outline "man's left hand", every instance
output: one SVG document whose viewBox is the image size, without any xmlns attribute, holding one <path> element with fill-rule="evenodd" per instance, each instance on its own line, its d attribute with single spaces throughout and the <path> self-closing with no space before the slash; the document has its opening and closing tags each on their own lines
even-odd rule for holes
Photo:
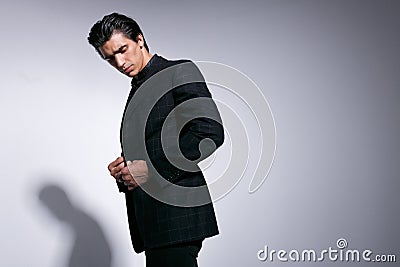
<svg viewBox="0 0 400 267">
<path fill-rule="evenodd" d="M 128 186 L 128 190 L 132 190 L 139 186 L 140 185 L 146 183 L 148 179 L 148 170 L 147 166 L 146 161 L 142 160 L 135 160 L 133 161 L 127 161 L 127 166 L 122 169 L 121 171 L 122 175 L 122 179 L 125 185 Z"/>
</svg>

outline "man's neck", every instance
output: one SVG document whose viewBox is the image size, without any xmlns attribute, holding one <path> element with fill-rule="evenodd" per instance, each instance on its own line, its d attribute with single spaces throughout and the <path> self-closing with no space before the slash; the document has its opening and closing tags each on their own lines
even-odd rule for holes
<svg viewBox="0 0 400 267">
<path fill-rule="evenodd" d="M 146 52 L 144 54 L 144 64 L 143 68 L 145 67 L 153 56 L 153 55 L 148 52 L 147 53 L 147 49 Z"/>
<path fill-rule="evenodd" d="M 147 53 L 147 49 L 143 54 L 144 57 L 143 64 L 142 68 L 136 76 L 133 77 L 137 80 L 139 75 L 147 65 L 153 56 L 153 55 L 148 52 Z"/>
</svg>

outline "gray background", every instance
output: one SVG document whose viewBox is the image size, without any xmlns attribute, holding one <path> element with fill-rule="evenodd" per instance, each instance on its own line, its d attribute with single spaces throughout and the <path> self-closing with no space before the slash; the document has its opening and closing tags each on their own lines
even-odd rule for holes
<svg viewBox="0 0 400 267">
<path fill-rule="evenodd" d="M 275 119 L 277 136 L 276 157 L 268 178 L 256 193 L 250 195 L 247 190 L 251 177 L 244 177 L 232 193 L 215 203 L 221 234 L 205 242 L 200 258 L 200 266 L 259 266 L 280 264 L 258 261 L 256 253 L 266 245 L 273 249 L 333 249 L 338 238 L 346 238 L 351 249 L 371 249 L 376 253 L 400 255 L 399 181 L 400 91 L 400 3 L 396 1 L 129 1 L 84 1 L 16 0 L 1 2 L 0 31 L 2 35 L 0 52 L 2 77 L 0 81 L 1 151 L 1 176 L 3 183 L 0 196 L 1 218 L 0 266 L 67 266 L 76 242 L 75 228 L 68 224 L 61 224 L 38 200 L 39 190 L 53 183 L 60 185 L 75 205 L 100 226 L 112 251 L 113 266 L 143 266 L 143 256 L 132 253 L 125 214 L 124 201 L 107 172 L 106 166 L 119 152 L 119 126 L 122 110 L 129 88 L 129 80 L 102 62 L 85 40 L 90 26 L 105 14 L 118 11 L 133 17 L 139 21 L 152 52 L 170 58 L 186 58 L 224 63 L 244 72 L 260 87 L 269 103 Z M 326 261 L 329 266 L 346 266 L 352 264 Z M 307 266 L 313 263 L 285 263 L 292 266 Z M 368 266 L 396 264 L 370 264 Z"/>
</svg>

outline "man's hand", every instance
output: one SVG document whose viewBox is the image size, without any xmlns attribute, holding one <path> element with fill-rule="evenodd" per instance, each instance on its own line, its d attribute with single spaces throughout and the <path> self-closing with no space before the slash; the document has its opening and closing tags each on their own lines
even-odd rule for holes
<svg viewBox="0 0 400 267">
<path fill-rule="evenodd" d="M 122 178 L 124 182 L 125 185 L 128 186 L 128 190 L 132 190 L 139 186 L 140 185 L 146 183 L 148 179 L 148 170 L 147 166 L 146 161 L 142 160 L 136 160 L 132 161 L 127 161 L 127 166 L 122 168 L 121 172 L 122 174 Z"/>
<path fill-rule="evenodd" d="M 110 173 L 110 175 L 114 177 L 118 182 L 122 182 L 122 175 L 121 171 L 124 167 L 124 158 L 122 157 L 118 157 L 117 159 L 112 162 L 108 165 L 108 169 Z"/>
</svg>

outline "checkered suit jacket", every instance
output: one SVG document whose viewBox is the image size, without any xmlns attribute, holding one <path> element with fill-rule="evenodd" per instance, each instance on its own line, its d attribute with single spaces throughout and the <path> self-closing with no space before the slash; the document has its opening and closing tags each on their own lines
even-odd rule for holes
<svg viewBox="0 0 400 267">
<path fill-rule="evenodd" d="M 132 88 L 125 108 L 121 130 L 121 145 L 125 160 L 145 159 L 148 163 L 149 169 L 149 180 L 145 185 L 155 187 L 160 193 L 168 192 L 169 183 L 187 187 L 198 187 L 206 184 L 203 174 L 196 164 L 189 166 L 191 170 L 185 169 L 171 163 L 169 159 L 173 158 L 178 161 L 184 157 L 196 163 L 209 156 L 218 147 L 223 144 L 224 136 L 222 122 L 215 104 L 199 70 L 192 62 L 186 60 L 174 61 L 167 60 L 155 54 L 146 66 L 139 74 L 137 78 L 132 78 Z M 129 192 L 123 184 L 118 183 L 120 191 L 125 193 L 128 218 L 132 242 L 134 249 L 138 254 L 148 248 L 153 248 L 188 242 L 201 240 L 218 234 L 218 228 L 212 202 L 198 206 L 181 207 L 167 204 L 154 198 L 140 187 Z M 172 116 L 172 124 L 164 125 L 165 137 L 162 142 L 161 134 L 163 126 L 168 116 Z M 199 144 L 205 140 L 212 140 L 209 145 L 199 149 Z M 156 87 L 163 89 L 174 88 L 161 93 L 157 92 L 153 94 Z M 193 99 L 197 100 L 201 99 L 210 101 L 196 103 Z M 186 195 L 178 197 L 184 198 L 191 198 Z M 158 77 L 160 73 L 165 73 L 163 77 Z M 206 196 L 210 198 L 206 186 Z M 173 69 L 169 73 L 164 70 Z M 184 80 L 196 81 L 188 83 Z M 191 104 L 185 106 L 186 101 Z"/>
</svg>

